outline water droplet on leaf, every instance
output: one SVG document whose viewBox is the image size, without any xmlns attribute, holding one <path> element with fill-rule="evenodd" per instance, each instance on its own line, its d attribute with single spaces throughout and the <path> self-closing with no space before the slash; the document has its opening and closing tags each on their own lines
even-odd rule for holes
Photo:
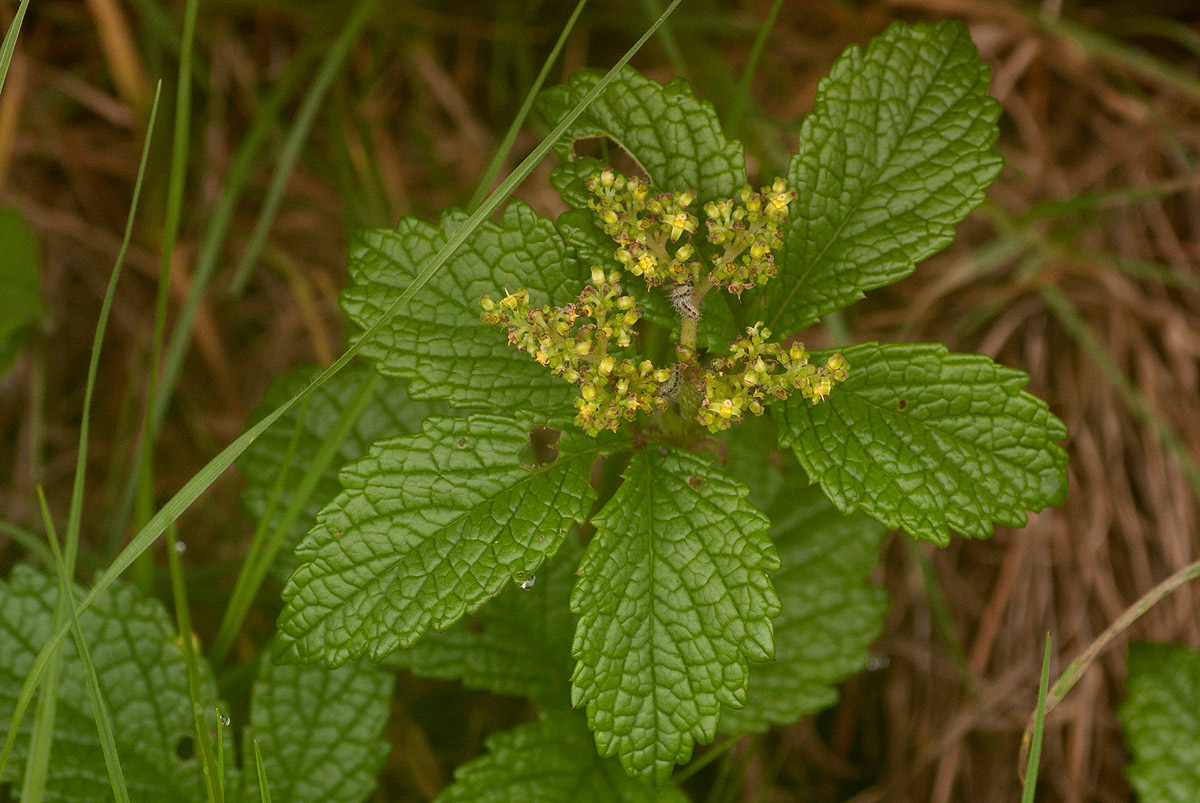
<svg viewBox="0 0 1200 803">
<path fill-rule="evenodd" d="M 174 545 L 175 553 L 182 555 L 187 551 L 187 547 L 186 543 L 181 541 L 177 541 Z"/>
<path fill-rule="evenodd" d="M 228 727 L 231 722 L 230 717 L 226 715 L 220 715 L 220 722 L 223 727 Z"/>
<path fill-rule="evenodd" d="M 533 574 L 520 583 L 520 588 L 524 590 L 528 590 L 532 588 L 536 582 L 536 578 Z"/>
</svg>

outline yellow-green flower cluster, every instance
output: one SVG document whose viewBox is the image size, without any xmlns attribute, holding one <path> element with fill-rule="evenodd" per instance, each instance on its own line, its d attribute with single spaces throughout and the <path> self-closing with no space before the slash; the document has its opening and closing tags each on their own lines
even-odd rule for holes
<svg viewBox="0 0 1200 803">
<path fill-rule="evenodd" d="M 706 238 L 709 244 L 700 255 L 693 240 L 699 221 L 688 209 L 695 200 L 693 192 L 650 194 L 648 182 L 636 177 L 625 177 L 607 168 L 587 178 L 590 207 L 595 211 L 605 231 L 618 246 L 613 256 L 627 271 L 643 277 L 651 287 L 665 283 L 719 286 L 738 294 L 777 275 L 773 252 L 783 244 L 783 228 L 791 203 L 798 195 L 782 178 L 756 192 L 746 186 L 737 198 L 704 204 Z"/>
<path fill-rule="evenodd" d="M 639 412 L 664 408 L 669 400 L 658 393 L 661 386 L 671 378 L 671 370 L 654 368 L 650 360 L 634 361 L 610 353 L 610 348 L 630 346 L 634 326 L 642 316 L 633 297 L 623 294 L 617 271 L 606 274 L 599 268 L 592 268 L 592 283 L 583 289 L 578 300 L 561 307 L 531 306 L 527 290 L 520 290 L 496 301 L 487 296 L 481 298 L 482 319 L 487 325 L 509 325 L 509 342 L 579 388 L 580 394 L 575 400 L 577 412 L 574 422 L 592 436 L 604 429 L 616 430 L 622 421 L 633 420 Z"/>
<path fill-rule="evenodd" d="M 768 394 L 782 400 L 797 391 L 815 404 L 827 397 L 834 385 L 848 378 L 849 366 L 841 354 L 835 354 L 821 367 L 809 364 L 807 351 L 798 342 L 789 347 L 766 341 L 772 333 L 760 323 L 747 329 L 747 333 L 730 345 L 730 356 L 715 358 L 702 376 L 703 390 L 698 418 L 701 424 L 716 432 L 726 429 L 743 419 L 747 411 L 757 415 L 764 411 L 764 402 Z"/>
<path fill-rule="evenodd" d="M 756 193 L 747 187 L 740 192 L 740 203 L 729 200 L 708 203 L 704 206 L 708 241 L 719 249 L 711 256 L 713 269 L 708 278 L 711 283 L 725 287 L 729 291 L 737 294 L 778 275 L 778 270 L 774 263 L 773 251 L 783 244 L 783 224 L 786 220 L 790 202 L 796 198 L 796 191 L 788 189 L 783 178 L 777 178 L 771 187 L 765 187 Z"/>
<path fill-rule="evenodd" d="M 698 280 L 701 266 L 691 239 L 699 221 L 687 209 L 696 200 L 692 192 L 649 194 L 649 183 L 637 177 L 625 177 L 608 168 L 587 178 L 586 185 L 591 195 L 589 205 L 596 213 L 605 231 L 619 246 L 613 256 L 633 275 L 642 276 L 649 285 L 656 286 L 668 281 L 678 284 Z"/>
</svg>

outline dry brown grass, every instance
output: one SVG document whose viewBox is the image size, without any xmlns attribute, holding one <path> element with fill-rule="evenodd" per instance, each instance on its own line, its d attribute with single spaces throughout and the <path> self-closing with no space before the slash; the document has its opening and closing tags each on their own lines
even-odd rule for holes
<svg viewBox="0 0 1200 803">
<path fill-rule="evenodd" d="M 1001 144 L 1008 165 L 991 192 L 993 209 L 972 216 L 953 247 L 892 288 L 877 293 L 851 318 L 856 339 L 938 340 L 1022 368 L 1070 429 L 1071 491 L 1065 507 L 1032 516 L 1028 528 L 925 553 L 931 562 L 966 662 L 965 677 L 939 631 L 912 551 L 895 537 L 879 575 L 894 600 L 878 653 L 888 665 L 847 682 L 839 707 L 735 753 L 746 772 L 741 799 L 779 801 L 1014 801 L 1019 795 L 1016 765 L 1019 736 L 1033 705 L 1044 633 L 1054 633 L 1055 675 L 1145 590 L 1200 555 L 1200 508 L 1184 470 L 1047 305 L 1041 289 L 1058 287 L 1158 419 L 1175 433 L 1191 460 L 1200 462 L 1200 188 L 1195 167 L 1200 149 L 1200 99 L 1037 26 L 1013 3 L 955 0 L 867 2 L 854 7 L 825 0 L 785 6 L 754 87 L 765 114 L 794 122 L 810 107 L 817 80 L 847 42 L 863 42 L 894 18 L 963 17 L 994 72 L 993 93 L 1005 107 Z M 238 431 L 270 378 L 306 361 L 329 362 L 342 337 L 336 305 L 349 226 L 434 211 L 468 196 L 519 96 L 488 113 L 489 74 L 514 34 L 476 3 L 457 14 L 403 4 L 386 25 L 359 44 L 330 102 L 349 114 L 340 126 L 320 122 L 295 174 L 249 294 L 233 302 L 221 293 L 251 230 L 272 166 L 264 159 L 235 218 L 215 288 L 201 309 L 188 362 L 160 443 L 157 491 L 169 495 Z M 92 327 L 121 236 L 141 142 L 147 75 L 164 55 L 128 47 L 114 2 L 34 4 L 0 107 L 0 204 L 18 203 L 39 235 L 54 326 L 46 334 L 45 430 L 40 443 L 29 401 L 32 361 L 24 358 L 0 385 L 0 516 L 32 527 L 31 488 L 43 481 L 57 510 L 65 509 Z M 318 15 L 266 8 L 203 17 L 199 45 L 211 89 L 198 95 L 189 199 L 171 290 L 176 305 L 186 293 L 199 238 L 237 143 L 295 44 L 323 24 Z M 124 476 L 145 387 L 166 169 L 160 149 L 110 327 L 95 418 L 87 522 L 101 522 L 115 500 L 106 478 Z M 1122 693 L 1125 658 L 1119 641 L 1048 721 L 1041 801 L 1128 801 L 1122 770 L 1126 757 L 1114 711 Z M 391 733 L 404 747 L 388 770 L 389 800 L 426 800 L 464 757 L 398 706 Z M 223 562 L 240 556 L 250 531 L 235 501 L 236 478 L 227 476 L 183 523 L 191 560 Z M 1200 591 L 1186 586 L 1136 624 L 1128 636 L 1200 644 Z M 1110 200 L 1095 212 L 1006 227 L 1042 201 L 1156 186 L 1166 191 L 1146 201 Z M 602 15 L 583 25 L 567 49 L 565 72 L 605 61 L 616 37 Z M 1164 266 L 1180 287 L 1130 275 L 1096 253 Z M 1135 43 L 1195 78 L 1196 56 L 1152 38 Z M 544 212 L 557 209 L 542 170 L 520 192 Z M 474 699 L 463 716 L 476 735 L 496 721 L 487 701 Z M 1004 236 L 1022 237 L 1019 256 L 985 262 L 980 255 Z M 727 37 L 716 43 L 735 70 L 746 60 L 747 38 Z M 1100 30 L 1116 15 L 1093 2 L 1074 18 Z M 751 13 L 724 3 L 732 22 L 753 27 L 771 4 L 758 1 Z M 557 31 L 547 25 L 527 28 L 539 58 Z M 657 78 L 672 74 L 659 50 L 640 61 Z M 363 196 L 348 199 L 339 168 L 360 180 Z M 1165 5 L 1158 10 L 1196 28 L 1197 19 Z M 766 127 L 759 134 L 791 145 L 787 135 Z M 348 164 L 333 168 L 340 136 Z M 528 133 L 518 142 L 517 157 L 536 140 Z M 0 558 L 11 561 L 16 551 L 0 542 Z M 98 549 L 102 527 L 86 532 Z"/>
</svg>

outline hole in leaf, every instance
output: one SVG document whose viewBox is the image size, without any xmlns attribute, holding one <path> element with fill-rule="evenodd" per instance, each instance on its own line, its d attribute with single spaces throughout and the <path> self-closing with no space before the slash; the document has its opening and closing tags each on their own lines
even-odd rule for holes
<svg viewBox="0 0 1200 803">
<path fill-rule="evenodd" d="M 179 759 L 185 761 L 192 759 L 195 755 L 195 745 L 193 737 L 185 734 L 179 738 L 175 745 L 174 752 Z"/>
<path fill-rule="evenodd" d="M 598 135 L 578 138 L 572 142 L 572 151 L 577 158 L 592 157 L 611 167 L 616 171 L 627 176 L 635 175 L 649 179 L 643 167 L 623 145 L 609 135 Z"/>
<path fill-rule="evenodd" d="M 527 443 L 518 454 L 518 458 L 522 466 L 531 469 L 537 469 L 552 464 L 557 460 L 559 453 L 556 447 L 562 433 L 554 428 L 539 426 L 531 430 Z"/>
<path fill-rule="evenodd" d="M 897 408 L 900 410 L 905 410 L 909 404 L 906 399 L 900 398 L 897 403 Z"/>
<path fill-rule="evenodd" d="M 457 442 L 457 448 L 464 448 L 469 445 L 470 441 L 468 437 L 461 437 Z"/>
</svg>

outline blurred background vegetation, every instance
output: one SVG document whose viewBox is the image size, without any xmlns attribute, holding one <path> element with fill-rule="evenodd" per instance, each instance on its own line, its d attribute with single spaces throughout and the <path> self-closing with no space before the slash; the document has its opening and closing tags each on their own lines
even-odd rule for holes
<svg viewBox="0 0 1200 803">
<path fill-rule="evenodd" d="M 1145 590 L 1200 555 L 1200 9 L 1192 0 L 860 0 L 786 0 L 780 4 L 747 95 L 740 86 L 755 37 L 774 14 L 770 0 L 687 0 L 633 63 L 658 80 L 685 75 L 746 143 L 753 173 L 763 182 L 782 171 L 819 80 L 846 44 L 863 43 L 895 19 L 962 18 L 993 72 L 992 94 L 1002 103 L 1003 174 L 950 249 L 854 309 L 844 320 L 852 339 L 937 340 L 1031 372 L 1032 387 L 1070 427 L 1071 491 L 1065 507 L 1033 516 L 1028 528 L 938 550 L 893 536 L 878 576 L 893 602 L 873 668 L 845 683 L 840 705 L 813 719 L 742 742 L 688 783 L 697 801 L 1013 801 L 1020 795 L 1015 765 L 1020 733 L 1033 707 L 1044 633 L 1054 633 L 1055 675 Z M 357 229 L 466 204 L 575 3 L 571 2 L 351 0 L 347 2 L 200 2 L 193 48 L 186 190 L 170 275 L 161 425 L 155 444 L 153 493 L 161 503 L 240 431 L 271 378 L 302 364 L 332 362 L 344 338 L 337 302 L 350 235 Z M 0 519 L 38 532 L 35 487 L 43 484 L 56 514 L 67 509 L 90 344 L 104 289 L 121 243 L 155 82 L 163 78 L 163 100 L 143 197 L 103 356 L 89 462 L 82 568 L 106 565 L 130 533 L 130 483 L 154 350 L 155 301 L 168 212 L 175 79 L 185 24 L 184 2 L 40 0 L 31 4 L 0 102 L 0 207 L 15 206 L 33 232 L 45 301 L 12 367 L 0 377 Z M 480 752 L 482 737 L 526 716 L 521 702 L 404 676 L 386 734 L 395 745 L 375 800 L 422 801 L 435 795 L 457 765 Z M 1131 799 L 1121 771 L 1127 755 L 1113 711 L 1124 690 L 1124 641 L 1119 641 L 1048 720 L 1041 801 L 1118 801 Z M 254 526 L 237 501 L 243 480 L 229 471 L 182 520 L 197 631 L 210 641 Z M 586 66 L 607 68 L 662 10 L 662 0 L 591 0 L 570 37 L 551 80 Z M 1129 636 L 1200 644 L 1200 593 L 1186 586 L 1136 624 Z M 234 652 L 250 656 L 272 631 L 279 587 L 269 585 Z M 548 163 L 517 192 L 546 215 L 563 209 L 546 178 Z M 516 141 L 508 165 L 525 156 L 545 130 L 532 120 Z M 0 534 L 0 569 L 20 558 L 23 549 Z M 235 667 L 222 681 L 234 694 L 248 682 Z M 0 27 L 8 29 L 17 3 L 0 4 Z M 820 327 L 803 338 L 819 346 L 831 336 Z"/>
</svg>

